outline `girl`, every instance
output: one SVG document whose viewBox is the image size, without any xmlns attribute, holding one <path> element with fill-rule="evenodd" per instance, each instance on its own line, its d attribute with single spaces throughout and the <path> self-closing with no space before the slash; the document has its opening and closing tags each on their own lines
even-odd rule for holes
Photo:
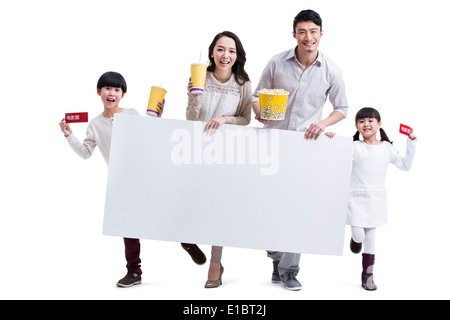
<svg viewBox="0 0 450 320">
<path fill-rule="evenodd" d="M 379 112 L 372 108 L 363 108 L 356 113 L 355 122 L 357 131 L 354 136 L 353 160 L 347 220 L 347 224 L 351 226 L 352 234 L 350 246 L 352 252 L 359 253 L 364 243 L 364 252 L 362 256 L 362 287 L 367 290 L 377 290 L 373 277 L 373 267 L 375 259 L 375 231 L 377 227 L 387 223 L 387 204 L 386 193 L 384 185 L 388 164 L 392 163 L 399 169 L 407 171 L 411 168 L 414 156 L 416 144 L 416 135 L 410 134 L 407 143 L 406 155 L 403 159 L 381 127 L 382 123 Z M 379 130 L 381 141 L 376 138 Z"/>
<path fill-rule="evenodd" d="M 204 94 L 194 95 L 190 93 L 193 83 L 189 80 L 188 87 L 188 104 L 186 112 L 187 120 L 191 120 L 207 122 L 205 129 L 205 133 L 213 135 L 218 128 L 223 124 L 246 125 L 250 124 L 252 97 L 252 92 L 249 77 L 244 68 L 246 60 L 246 54 L 239 38 L 233 32 L 225 31 L 216 35 L 209 47 L 209 64 L 206 77 Z M 224 269 L 221 263 L 222 247 L 217 246 L 213 246 L 208 274 L 208 279 L 205 285 L 206 288 L 215 288 L 222 284 L 222 274 Z M 184 248 L 188 244 L 182 244 Z"/>
</svg>

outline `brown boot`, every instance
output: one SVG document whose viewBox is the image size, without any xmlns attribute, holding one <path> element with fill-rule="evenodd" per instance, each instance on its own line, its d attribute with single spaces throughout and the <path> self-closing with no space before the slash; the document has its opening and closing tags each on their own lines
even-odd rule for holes
<svg viewBox="0 0 450 320">
<path fill-rule="evenodd" d="M 373 268 L 375 259 L 375 255 L 373 254 L 367 254 L 363 253 L 362 256 L 362 265 L 363 269 L 361 277 L 362 285 L 363 288 L 370 291 L 377 290 L 377 287 L 374 282 L 373 277 Z"/>
</svg>

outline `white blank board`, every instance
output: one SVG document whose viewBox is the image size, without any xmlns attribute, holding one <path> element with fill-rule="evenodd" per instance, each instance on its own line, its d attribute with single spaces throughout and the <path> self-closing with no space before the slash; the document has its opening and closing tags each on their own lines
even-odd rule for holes
<svg viewBox="0 0 450 320">
<path fill-rule="evenodd" d="M 342 255 L 352 154 L 352 138 L 335 136 L 332 140 L 323 135 L 316 141 L 305 141 L 303 132 L 224 125 L 212 137 L 202 133 L 205 123 L 189 121 L 116 114 L 114 118 L 105 207 L 103 231 L 104 235 L 278 251 L 334 255 Z"/>
</svg>

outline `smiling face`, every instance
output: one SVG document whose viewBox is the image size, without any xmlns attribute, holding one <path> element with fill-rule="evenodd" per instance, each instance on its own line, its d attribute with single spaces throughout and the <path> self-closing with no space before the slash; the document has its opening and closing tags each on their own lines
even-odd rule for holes
<svg viewBox="0 0 450 320">
<path fill-rule="evenodd" d="M 308 53 L 308 54 L 317 52 L 321 37 L 322 37 L 323 33 L 320 26 L 316 25 L 313 21 L 302 21 L 297 23 L 295 30 L 293 33 L 294 38 L 296 38 L 298 44 L 298 48 L 301 53 Z"/>
<path fill-rule="evenodd" d="M 361 119 L 356 120 L 356 127 L 357 131 L 361 134 L 364 140 L 372 140 L 376 139 L 376 135 L 381 126 L 382 123 L 380 122 L 375 118 L 365 118 Z"/>
<path fill-rule="evenodd" d="M 97 94 L 100 96 L 105 108 L 105 109 L 112 110 L 119 108 L 119 103 L 123 97 L 125 95 L 120 87 L 111 87 L 105 86 L 107 87 L 102 87 L 101 89 L 97 89 Z"/>
<path fill-rule="evenodd" d="M 224 36 L 218 39 L 214 47 L 212 57 L 214 61 L 217 71 L 230 73 L 231 75 L 233 65 L 236 61 L 237 57 L 236 43 L 231 37 Z"/>
</svg>

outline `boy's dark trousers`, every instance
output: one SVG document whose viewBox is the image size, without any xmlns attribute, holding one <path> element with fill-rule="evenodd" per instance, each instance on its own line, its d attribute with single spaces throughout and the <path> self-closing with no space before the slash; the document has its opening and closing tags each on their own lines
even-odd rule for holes
<svg viewBox="0 0 450 320">
<path fill-rule="evenodd" d="M 129 238 L 122 238 L 124 239 L 125 251 L 125 255 L 127 263 L 126 268 L 127 266 L 128 272 L 133 273 L 140 275 L 142 274 L 141 265 L 140 266 L 141 261 L 140 256 L 140 241 L 139 239 Z"/>
</svg>

